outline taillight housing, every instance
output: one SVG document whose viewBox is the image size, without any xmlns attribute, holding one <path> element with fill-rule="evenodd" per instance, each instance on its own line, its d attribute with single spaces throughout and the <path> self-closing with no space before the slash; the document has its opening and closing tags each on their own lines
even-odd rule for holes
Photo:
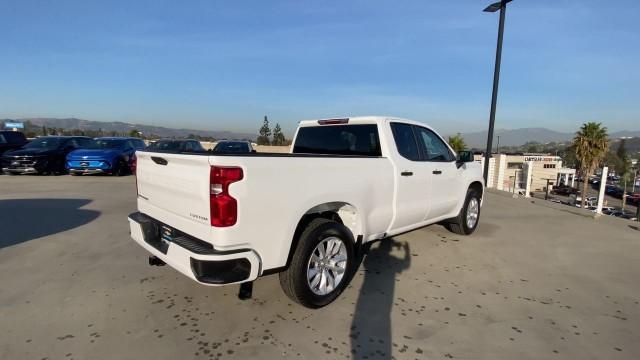
<svg viewBox="0 0 640 360">
<path fill-rule="evenodd" d="M 133 176 L 134 174 L 136 186 L 136 194 L 139 195 L 138 184 L 136 169 L 137 171 L 137 157 L 135 153 L 134 153 L 130 161 L 130 169 Z"/>
<path fill-rule="evenodd" d="M 211 226 L 218 227 L 227 227 L 235 225 L 237 221 L 237 213 L 238 211 L 237 200 L 229 194 L 229 185 L 243 179 L 243 170 L 239 167 L 212 166 L 210 170 L 210 218 Z"/>
<path fill-rule="evenodd" d="M 135 153 L 134 153 L 131 158 L 130 163 L 130 169 L 132 174 L 134 175 L 136 174 L 137 162 L 137 157 Z"/>
</svg>

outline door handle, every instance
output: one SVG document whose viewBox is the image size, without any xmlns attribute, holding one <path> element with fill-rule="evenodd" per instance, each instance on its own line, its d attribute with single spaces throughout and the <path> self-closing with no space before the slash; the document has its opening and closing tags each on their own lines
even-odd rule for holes
<svg viewBox="0 0 640 360">
<path fill-rule="evenodd" d="M 432 173 L 437 175 L 442 174 L 442 171 L 440 170 L 433 170 Z"/>
<path fill-rule="evenodd" d="M 168 163 L 169 162 L 165 159 L 160 157 L 156 157 L 152 156 L 151 158 L 156 164 L 163 165 L 167 165 Z"/>
<path fill-rule="evenodd" d="M 402 173 L 401 171 L 401 176 L 412 176 L 413 174 L 413 172 L 409 171 L 403 171 Z"/>
</svg>

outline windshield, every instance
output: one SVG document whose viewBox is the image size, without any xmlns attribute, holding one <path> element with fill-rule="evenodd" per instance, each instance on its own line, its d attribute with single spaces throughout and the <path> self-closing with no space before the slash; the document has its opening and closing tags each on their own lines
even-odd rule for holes
<svg viewBox="0 0 640 360">
<path fill-rule="evenodd" d="M 62 138 L 48 137 L 41 137 L 43 138 L 38 138 L 30 142 L 22 147 L 25 149 L 54 149 L 59 147 L 62 142 Z"/>
<path fill-rule="evenodd" d="M 247 143 L 241 142 L 221 142 L 216 145 L 213 151 L 215 152 L 222 153 L 228 152 L 231 153 L 247 153 L 251 152 Z"/>
<path fill-rule="evenodd" d="M 4 136 L 5 135 L 0 134 L 0 144 L 6 144 L 7 142 L 7 141 Z"/>
<path fill-rule="evenodd" d="M 176 151 L 180 150 L 181 145 L 181 141 L 174 141 L 166 140 L 164 141 L 158 141 L 149 145 L 148 149 L 153 150 L 172 151 Z"/>
<path fill-rule="evenodd" d="M 125 140 L 115 139 L 95 139 L 91 144 L 86 147 L 88 149 L 119 149 L 124 148 L 126 142 Z"/>
</svg>

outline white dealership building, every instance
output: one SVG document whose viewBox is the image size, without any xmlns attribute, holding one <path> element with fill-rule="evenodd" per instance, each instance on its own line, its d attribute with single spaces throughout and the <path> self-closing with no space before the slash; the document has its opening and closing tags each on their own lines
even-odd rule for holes
<svg viewBox="0 0 640 360">
<path fill-rule="evenodd" d="M 568 185 L 575 185 L 576 169 L 563 168 L 561 158 L 557 156 L 546 154 L 526 154 L 493 154 L 489 161 L 489 167 L 487 187 L 507 191 L 518 192 L 545 191 L 548 182 L 551 185 L 565 184 Z M 483 165 L 483 169 L 485 159 L 483 155 L 475 155 L 475 160 Z"/>
</svg>

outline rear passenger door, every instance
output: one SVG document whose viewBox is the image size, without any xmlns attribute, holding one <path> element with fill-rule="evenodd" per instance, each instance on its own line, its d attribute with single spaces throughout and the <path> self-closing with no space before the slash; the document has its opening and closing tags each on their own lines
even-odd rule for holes
<svg viewBox="0 0 640 360">
<path fill-rule="evenodd" d="M 394 218 L 389 230 L 394 233 L 402 232 L 423 221 L 429 210 L 431 193 L 431 169 L 422 162 L 417 140 L 412 125 L 401 123 L 391 123 L 391 128 L 398 155 L 394 162 L 396 174 L 395 203 Z"/>
<path fill-rule="evenodd" d="M 422 161 L 430 174 L 430 185 L 431 189 L 429 198 L 430 208 L 424 215 L 424 220 L 437 218 L 454 212 L 460 196 L 459 192 L 461 179 L 459 175 L 460 170 L 456 165 L 454 155 L 442 138 L 430 129 L 418 126 L 414 126 Z"/>
</svg>

